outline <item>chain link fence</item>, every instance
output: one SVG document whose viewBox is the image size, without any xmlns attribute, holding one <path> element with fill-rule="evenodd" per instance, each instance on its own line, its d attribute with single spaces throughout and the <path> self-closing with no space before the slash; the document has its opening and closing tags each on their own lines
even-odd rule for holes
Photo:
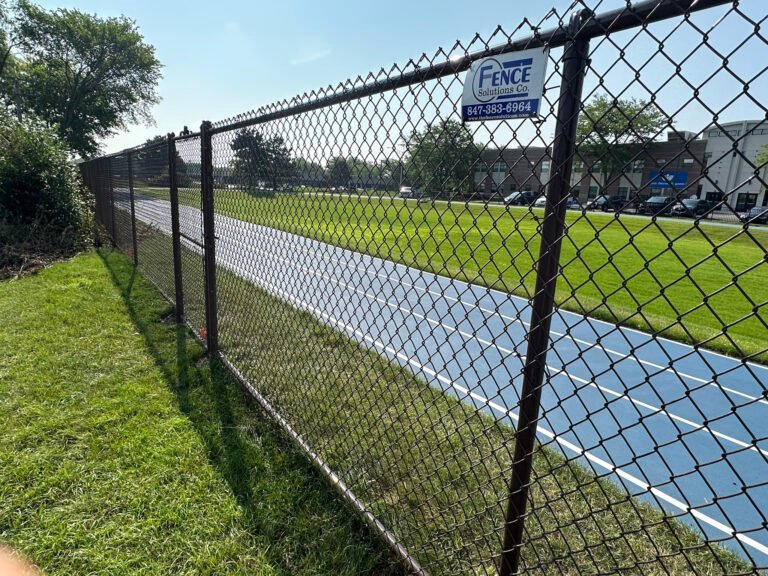
<svg viewBox="0 0 768 576">
<path fill-rule="evenodd" d="M 768 227 L 763 225 L 768 147 L 765 9 L 758 1 L 651 0 L 607 11 L 603 2 L 574 2 L 567 14 L 551 10 L 542 21 L 495 32 L 398 66 L 188 132 L 82 164 L 85 182 L 96 196 L 96 218 L 166 297 L 216 360 L 225 363 L 412 572 L 426 574 L 756 574 L 768 569 L 768 313 Z M 462 123 L 461 94 L 465 73 L 476 60 L 537 47 L 548 47 L 547 75 L 538 118 Z"/>
</svg>

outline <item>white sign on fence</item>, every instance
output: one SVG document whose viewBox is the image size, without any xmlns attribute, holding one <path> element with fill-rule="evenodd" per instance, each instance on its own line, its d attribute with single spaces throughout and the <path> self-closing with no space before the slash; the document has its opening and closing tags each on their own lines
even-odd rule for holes
<svg viewBox="0 0 768 576">
<path fill-rule="evenodd" d="M 528 50 L 484 58 L 473 63 L 466 75 L 462 99 L 462 118 L 466 121 L 476 121 L 531 117 L 539 115 L 546 73 L 548 54 L 548 48 L 536 48 Z"/>
</svg>

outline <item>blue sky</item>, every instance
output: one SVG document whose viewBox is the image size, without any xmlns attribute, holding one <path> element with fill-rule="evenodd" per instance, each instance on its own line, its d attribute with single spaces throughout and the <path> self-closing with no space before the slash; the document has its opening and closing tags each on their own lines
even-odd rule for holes
<svg viewBox="0 0 768 576">
<path fill-rule="evenodd" d="M 66 1 L 46 0 L 39 2 L 47 8 L 71 7 L 105 16 L 124 14 L 136 21 L 147 42 L 153 44 L 164 67 L 158 91 L 164 101 L 154 108 L 155 127 L 136 126 L 104 143 L 108 152 L 134 145 L 155 134 L 180 131 L 184 124 L 195 130 L 203 119 L 218 120 L 276 101 L 398 63 L 403 64 L 423 53 L 433 54 L 439 46 L 450 50 L 456 40 L 469 41 L 476 32 L 487 38 L 500 23 L 510 32 L 524 18 L 537 22 L 553 7 L 563 13 L 571 4 L 571 0 L 457 2 L 444 0 L 392 0 L 387 2 L 283 0 L 279 2 L 236 0 L 204 1 L 194 0 L 90 0 Z M 745 34 L 746 27 L 732 17 L 717 27 L 724 40 Z M 765 12 L 762 0 L 744 0 L 741 8 L 753 15 Z M 595 55 L 596 64 L 607 70 L 613 57 L 607 49 Z M 698 124 L 707 120 L 698 116 L 684 117 L 685 109 L 679 117 L 683 123 Z M 683 33 L 675 37 L 681 54 L 690 50 Z M 624 5 L 624 0 L 602 0 L 600 10 Z M 730 110 L 737 118 L 756 115 L 754 110 Z M 706 17 L 709 24 L 726 10 L 718 8 Z M 616 86 L 631 78 L 616 72 Z M 685 101 L 683 94 L 671 95 L 668 106 L 675 106 L 674 98 Z M 760 47 L 763 63 L 768 59 L 764 45 Z M 669 73 L 660 58 L 660 70 Z M 718 89 L 717 98 L 726 98 Z"/>
</svg>

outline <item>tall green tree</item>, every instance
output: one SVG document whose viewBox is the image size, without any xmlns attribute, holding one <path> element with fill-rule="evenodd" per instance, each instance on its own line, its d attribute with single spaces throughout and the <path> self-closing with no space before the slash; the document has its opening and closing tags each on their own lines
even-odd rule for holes
<svg viewBox="0 0 768 576">
<path fill-rule="evenodd" d="M 325 180 L 325 170 L 321 164 L 299 157 L 294 160 L 294 168 L 295 176 L 299 183 L 306 185 L 318 185 Z"/>
<path fill-rule="evenodd" d="M 144 146 L 135 152 L 133 158 L 134 176 L 137 181 L 152 186 L 161 186 L 166 187 L 170 185 L 169 170 L 167 136 L 159 135 L 145 141 Z M 176 167 L 176 182 L 179 187 L 185 187 L 190 185 L 191 179 L 187 172 L 187 167 L 177 148 L 175 161 Z"/>
<path fill-rule="evenodd" d="M 602 183 L 604 188 L 616 180 L 623 172 L 627 172 L 632 161 L 638 158 L 644 145 L 660 135 L 664 128 L 672 125 L 671 120 L 654 104 L 638 98 L 614 98 L 601 93 L 585 105 L 579 118 L 577 132 L 577 143 L 579 154 L 584 158 L 596 163 L 602 176 Z"/>
<path fill-rule="evenodd" d="M 3 75 L 2 85 L 8 91 L 12 85 L 18 93 L 5 96 L 52 125 L 73 150 L 86 157 L 98 153 L 100 140 L 132 124 L 142 123 L 151 124 L 150 108 L 159 101 L 156 90 L 161 68 L 153 47 L 145 42 L 133 21 L 125 17 L 101 18 L 72 9 L 46 10 L 26 0 L 18 0 L 11 18 L 5 9 L 5 21 L 11 23 L 4 33 L 0 48 L 7 59 L 13 58 L 13 67 L 6 62 L 0 71 Z"/>
<path fill-rule="evenodd" d="M 768 144 L 762 146 L 757 155 L 754 162 L 757 167 L 761 181 L 761 187 L 766 194 L 768 194 Z"/>
<path fill-rule="evenodd" d="M 282 137 L 276 135 L 268 137 L 258 130 L 251 128 L 246 128 L 237 132 L 230 145 L 234 155 L 232 166 L 236 176 L 244 182 L 249 191 L 254 191 L 261 187 L 260 182 L 269 182 L 273 189 L 277 189 L 279 181 L 294 177 L 295 168 L 291 158 L 291 154 Z"/>
<path fill-rule="evenodd" d="M 422 131 L 415 131 L 404 141 L 407 157 L 405 164 L 405 179 L 412 185 L 443 195 L 451 195 L 456 192 L 468 192 L 472 189 L 474 167 L 481 153 L 473 140 L 471 132 L 460 122 L 453 120 L 443 120 L 429 126 Z"/>
<path fill-rule="evenodd" d="M 350 160 L 344 157 L 334 157 L 329 160 L 327 164 L 327 182 L 333 187 L 348 187 L 352 176 L 352 168 Z"/>
</svg>

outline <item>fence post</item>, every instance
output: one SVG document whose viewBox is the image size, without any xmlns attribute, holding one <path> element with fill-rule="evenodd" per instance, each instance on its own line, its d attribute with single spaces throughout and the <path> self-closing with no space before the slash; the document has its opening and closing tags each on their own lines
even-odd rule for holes
<svg viewBox="0 0 768 576">
<path fill-rule="evenodd" d="M 203 223 L 204 264 L 205 282 L 206 345 L 210 357 L 216 356 L 218 349 L 218 338 L 216 286 L 215 234 L 214 229 L 214 202 L 212 156 L 212 136 L 210 132 L 211 126 L 210 121 L 204 121 L 201 126 L 201 197 Z"/>
<path fill-rule="evenodd" d="M 117 244 L 116 236 L 115 213 L 115 205 L 113 181 L 112 170 L 112 158 L 106 158 L 107 171 L 106 169 L 109 195 L 110 211 L 110 235 L 112 240 L 112 244 L 116 246 Z"/>
<path fill-rule="evenodd" d="M 133 260 L 134 266 L 138 266 L 137 239 L 136 221 L 135 210 L 134 186 L 132 166 L 132 153 L 128 151 L 127 156 L 129 193 L 131 216 L 132 234 L 132 238 Z"/>
<path fill-rule="evenodd" d="M 180 237 L 179 209 L 177 180 L 176 175 L 176 156 L 175 135 L 171 133 L 167 135 L 168 141 L 168 159 L 171 214 L 175 293 L 175 319 L 177 323 L 183 322 L 184 316 L 184 305 L 181 248 Z"/>
<path fill-rule="evenodd" d="M 542 228 L 536 284 L 531 310 L 531 320 L 527 338 L 528 342 L 519 407 L 519 420 L 515 435 L 515 448 L 509 490 L 503 546 L 499 576 L 509 576 L 518 572 L 523 542 L 523 533 L 533 460 L 541 394 L 546 368 L 546 360 L 559 264 L 562 236 L 565 229 L 566 199 L 570 191 L 570 182 L 583 82 L 589 51 L 589 39 L 577 34 L 590 12 L 583 10 L 572 15 L 569 25 L 570 40 L 566 45 L 563 56 L 563 67 L 552 157 L 553 176 L 547 190 L 547 200 Z"/>
</svg>

